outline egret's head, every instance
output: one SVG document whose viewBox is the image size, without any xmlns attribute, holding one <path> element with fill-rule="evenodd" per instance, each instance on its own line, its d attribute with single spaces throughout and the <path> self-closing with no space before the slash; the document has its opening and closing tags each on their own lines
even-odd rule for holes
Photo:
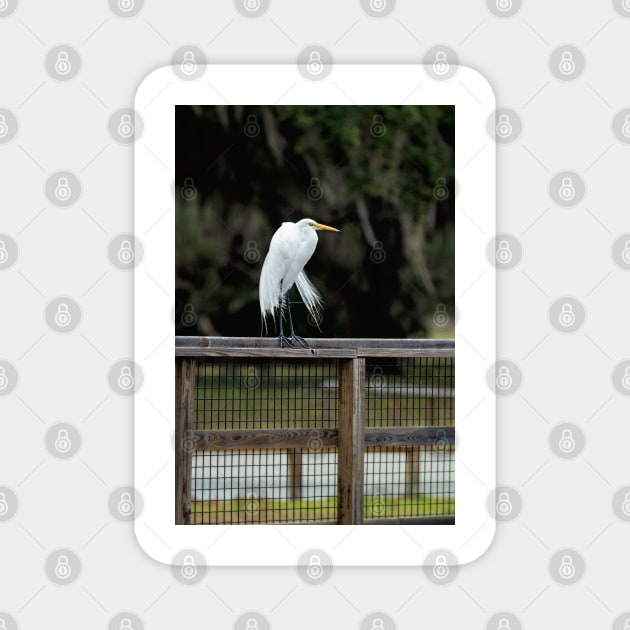
<svg viewBox="0 0 630 630">
<path fill-rule="evenodd" d="M 306 226 L 304 227 L 309 227 L 316 230 L 323 230 L 330 231 L 339 232 L 339 230 L 333 227 L 328 226 L 317 222 L 311 219 L 304 219 L 297 224 Z"/>
</svg>

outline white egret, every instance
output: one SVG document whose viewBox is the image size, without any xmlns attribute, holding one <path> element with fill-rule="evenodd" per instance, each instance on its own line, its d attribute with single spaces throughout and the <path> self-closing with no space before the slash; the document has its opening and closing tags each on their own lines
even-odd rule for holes
<svg viewBox="0 0 630 630">
<path fill-rule="evenodd" d="M 303 338 L 295 335 L 292 322 L 289 297 L 289 291 L 295 284 L 310 315 L 317 321 L 321 304 L 321 296 L 307 277 L 303 269 L 305 265 L 314 253 L 318 240 L 316 232 L 322 230 L 338 232 L 336 228 L 321 224 L 306 217 L 296 223 L 285 221 L 273 236 L 262 268 L 259 285 L 259 297 L 261 313 L 266 327 L 266 318 L 270 314 L 275 324 L 277 313 L 279 321 L 279 336 L 281 348 L 285 343 L 291 347 L 296 343 L 304 347 L 308 347 Z M 286 305 L 288 312 L 288 319 L 290 327 L 290 337 L 283 335 L 283 311 Z"/>
</svg>

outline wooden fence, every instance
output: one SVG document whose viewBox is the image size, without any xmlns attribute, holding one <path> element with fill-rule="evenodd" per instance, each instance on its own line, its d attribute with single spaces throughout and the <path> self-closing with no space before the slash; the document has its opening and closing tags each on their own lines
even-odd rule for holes
<svg viewBox="0 0 630 630">
<path fill-rule="evenodd" d="M 366 376 L 366 363 L 382 360 L 437 358 L 454 358 L 454 340 L 347 339 L 308 339 L 309 348 L 279 348 L 277 339 L 262 338 L 176 337 L 176 382 L 175 437 L 176 465 L 175 524 L 191 524 L 192 476 L 192 458 L 197 454 L 210 451 L 229 452 L 236 449 L 287 450 L 291 497 L 300 498 L 302 484 L 301 461 L 295 449 L 309 449 L 316 439 L 318 449 L 335 449 L 337 457 L 336 523 L 341 524 L 453 524 L 455 512 L 406 518 L 364 518 L 364 469 L 365 453 L 385 447 L 405 452 L 407 487 L 411 493 L 417 493 L 420 481 L 420 454 L 423 450 L 439 446 L 450 450 L 454 448 L 454 415 L 449 424 L 433 419 L 433 409 L 436 398 L 454 398 L 454 385 L 434 387 L 408 386 L 393 396 L 391 426 L 367 426 L 366 401 L 372 386 Z M 195 402 L 197 383 L 197 363 L 209 357 L 242 361 L 255 360 L 273 361 L 295 359 L 309 363 L 334 360 L 337 366 L 337 377 L 334 382 L 322 384 L 329 392 L 325 399 L 336 395 L 336 426 L 332 428 L 245 428 L 233 429 L 197 428 Z M 401 391 L 405 395 L 422 397 L 425 401 L 423 426 L 410 426 L 401 422 Z"/>
</svg>

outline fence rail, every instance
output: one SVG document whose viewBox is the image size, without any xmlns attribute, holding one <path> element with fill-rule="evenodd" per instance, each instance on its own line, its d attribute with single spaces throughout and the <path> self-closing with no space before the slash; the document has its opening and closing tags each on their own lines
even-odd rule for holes
<svg viewBox="0 0 630 630">
<path fill-rule="evenodd" d="M 177 524 L 216 523 L 398 523 L 454 524 L 454 366 L 454 340 L 308 339 L 309 348 L 279 348 L 276 339 L 260 338 L 176 337 L 176 474 L 175 519 Z"/>
</svg>

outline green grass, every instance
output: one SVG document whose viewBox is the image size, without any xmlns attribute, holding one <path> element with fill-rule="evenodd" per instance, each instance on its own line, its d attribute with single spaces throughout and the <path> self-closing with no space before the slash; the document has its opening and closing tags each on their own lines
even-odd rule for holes
<svg viewBox="0 0 630 630">
<path fill-rule="evenodd" d="M 191 506 L 191 523 L 196 524 L 229 524 L 297 522 L 335 522 L 337 517 L 336 496 L 325 499 L 298 499 L 285 501 L 268 499 L 241 498 L 230 501 L 192 501 Z M 364 519 L 379 519 L 444 515 L 453 515 L 455 511 L 454 499 L 421 495 L 416 497 L 391 497 L 369 496 L 364 498 Z"/>
</svg>

